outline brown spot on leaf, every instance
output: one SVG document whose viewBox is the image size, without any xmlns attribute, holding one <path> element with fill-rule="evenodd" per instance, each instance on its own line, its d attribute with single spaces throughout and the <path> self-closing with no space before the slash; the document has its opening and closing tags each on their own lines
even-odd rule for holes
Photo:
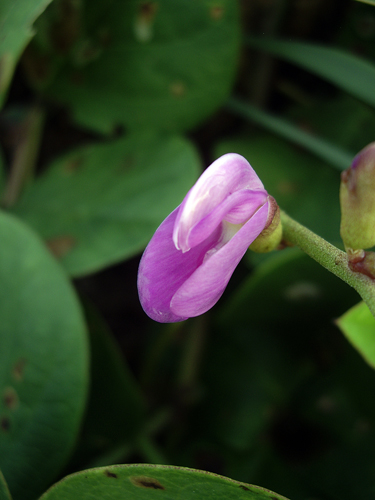
<svg viewBox="0 0 375 500">
<path fill-rule="evenodd" d="M 224 13 L 224 8 L 221 6 L 217 5 L 210 7 L 210 17 L 215 20 L 218 20 L 222 18 Z"/>
<path fill-rule="evenodd" d="M 179 81 L 174 81 L 170 86 L 170 91 L 173 96 L 178 98 L 183 96 L 186 92 L 186 87 L 183 82 Z"/>
<path fill-rule="evenodd" d="M 74 157 L 65 162 L 63 166 L 63 171 L 70 174 L 75 172 L 80 168 L 83 163 L 83 158 L 81 157 Z"/>
<path fill-rule="evenodd" d="M 118 475 L 114 473 L 107 469 L 107 470 L 104 471 L 105 475 L 110 478 L 116 478 L 116 480 L 118 476 L 116 476 Z"/>
<path fill-rule="evenodd" d="M 76 244 L 76 240 L 71 236 L 66 235 L 58 237 L 48 240 L 47 240 L 46 244 L 49 249 L 57 258 L 61 258 L 67 254 Z"/>
<path fill-rule="evenodd" d="M 130 481 L 136 486 L 145 488 L 150 489 L 161 490 L 165 490 L 165 487 L 157 480 L 156 479 L 145 476 L 132 476 L 131 478 L 130 476 Z"/>
<path fill-rule="evenodd" d="M 9 431 L 10 427 L 10 421 L 8 417 L 4 416 L 0 418 L 0 425 L 1 429 L 5 432 Z"/>
<path fill-rule="evenodd" d="M 22 381 L 24 373 L 24 371 L 26 363 L 26 359 L 25 358 L 21 358 L 17 360 L 13 367 L 12 373 L 15 380 L 18 381 Z"/>
<path fill-rule="evenodd" d="M 250 491 L 250 489 L 244 485 L 240 484 L 240 486 L 239 484 L 240 488 L 244 490 L 245 491 Z"/>
<path fill-rule="evenodd" d="M 155 2 L 149 1 L 145 1 L 141 3 L 139 10 L 139 16 L 142 20 L 142 21 L 147 23 L 150 24 L 153 20 L 156 14 L 158 8 L 158 4 Z"/>
<path fill-rule="evenodd" d="M 3 396 L 3 401 L 6 407 L 10 409 L 10 410 L 14 410 L 18 406 L 19 402 L 19 399 L 17 394 L 15 390 L 11 387 L 7 387 L 4 391 Z"/>
</svg>

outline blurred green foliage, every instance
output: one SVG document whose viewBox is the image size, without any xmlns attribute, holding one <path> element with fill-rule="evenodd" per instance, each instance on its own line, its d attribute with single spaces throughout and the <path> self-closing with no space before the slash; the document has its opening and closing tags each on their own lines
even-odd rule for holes
<svg viewBox="0 0 375 500">
<path fill-rule="evenodd" d="M 21 499 L 34 500 L 64 475 L 92 467 L 102 467 L 70 476 L 43 494 L 43 498 L 176 498 L 219 497 L 225 499 L 279 499 L 278 494 L 209 474 L 185 469 L 144 466 L 112 466 L 117 463 L 171 464 L 219 473 L 245 483 L 258 484 L 296 500 L 373 499 L 375 494 L 375 373 L 363 358 L 373 365 L 374 320 L 362 304 L 344 313 L 359 301 L 356 293 L 295 248 L 260 256 L 248 253 L 233 277 L 221 301 L 207 315 L 174 325 L 157 325 L 146 318 L 135 301 L 135 260 L 165 216 L 179 204 L 204 166 L 230 150 L 246 157 L 283 210 L 339 247 L 339 171 L 348 167 L 354 154 L 375 139 L 375 8 L 362 2 L 347 1 L 177 0 L 19 0 L 3 2 L 0 8 L 0 91 L 1 103 L 0 202 L 0 470 L 0 500 Z"/>
</svg>

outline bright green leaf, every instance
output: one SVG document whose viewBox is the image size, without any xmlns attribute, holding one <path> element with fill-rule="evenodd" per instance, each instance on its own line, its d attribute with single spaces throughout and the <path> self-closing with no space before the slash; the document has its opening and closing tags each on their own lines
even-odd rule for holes
<svg viewBox="0 0 375 500">
<path fill-rule="evenodd" d="M 24 224 L 12 216 L 0 213 L 1 244 L 0 249 L 0 335 L 1 342 L 0 357 L 0 466 L 15 500 L 32 500 L 46 488 L 62 468 L 72 450 L 77 434 L 85 402 L 87 387 L 88 350 L 83 317 L 76 297 L 63 271 L 36 235 Z"/>
<path fill-rule="evenodd" d="M 0 44 L 0 108 L 3 102 L 16 65 L 23 50 L 33 35 L 32 25 L 35 20 L 52 0 L 2 0 L 0 7 L 0 27 L 1 31 Z"/>
<path fill-rule="evenodd" d="M 352 345 L 356 348 L 369 365 L 375 368 L 375 320 L 365 302 L 361 302 L 350 309 L 337 320 L 336 323 Z"/>
<path fill-rule="evenodd" d="M 110 2 L 99 0 L 86 1 L 85 25 L 67 56 L 66 64 L 55 71 L 56 61 L 61 59 L 61 44 L 70 44 L 68 25 L 57 47 L 52 37 L 49 51 L 35 45 L 28 61 L 30 78 L 38 85 L 47 86 L 47 95 L 70 106 L 77 121 L 84 126 L 109 133 L 119 123 L 131 129 L 150 128 L 173 130 L 185 130 L 194 127 L 218 108 L 229 94 L 234 79 L 237 66 L 240 37 L 238 0 L 203 0 L 193 3 L 189 0 L 170 0 L 143 2 L 138 0 Z M 45 67 L 46 82 L 40 81 L 40 73 L 31 68 Z"/>
<path fill-rule="evenodd" d="M 143 249 L 162 220 L 179 204 L 198 176 L 200 161 L 196 152 L 190 142 L 178 136 L 162 136 L 135 134 L 111 143 L 83 147 L 70 153 L 54 162 L 46 173 L 39 178 L 24 195 L 15 208 L 16 213 L 30 224 L 48 243 L 53 252 L 61 258 L 62 263 L 71 275 L 77 276 L 89 273 L 134 255 Z"/>
<path fill-rule="evenodd" d="M 161 500 L 191 499 L 198 500 L 206 500 L 212 498 L 223 500 L 285 500 L 285 498 L 266 489 L 239 482 L 207 472 L 179 467 L 143 465 L 122 465 L 88 470 L 67 477 L 55 485 L 42 496 L 40 500 L 111 500 L 147 500 L 157 498 Z"/>
<path fill-rule="evenodd" d="M 375 6 L 375 0 L 357 0 L 357 1 L 368 4 L 374 6 Z"/>
<path fill-rule="evenodd" d="M 375 106 L 375 93 L 374 89 L 375 75 L 375 65 L 371 62 L 338 49 L 301 42 L 293 42 L 274 39 L 256 38 L 251 37 L 247 40 L 252 47 L 267 51 L 276 56 L 302 67 L 311 72 L 314 73 L 372 106 Z"/>
<path fill-rule="evenodd" d="M 3 475 L 1 471 L 0 472 L 0 500 L 11 500 L 11 498 L 9 490 Z"/>
</svg>

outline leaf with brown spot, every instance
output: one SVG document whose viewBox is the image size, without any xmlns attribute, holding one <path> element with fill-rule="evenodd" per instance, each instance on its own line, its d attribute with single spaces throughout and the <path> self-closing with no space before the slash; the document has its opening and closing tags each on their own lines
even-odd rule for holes
<svg viewBox="0 0 375 500">
<path fill-rule="evenodd" d="M 221 19 L 223 17 L 224 13 L 224 9 L 222 6 L 216 5 L 217 6 L 212 6 L 210 9 L 210 15 L 212 19 L 217 20 Z"/>
<path fill-rule="evenodd" d="M 178 205 L 199 174 L 200 162 L 196 149 L 190 141 L 178 135 L 138 132 L 116 140 L 78 148 L 55 161 L 24 192 L 12 210 L 20 218 L 27 222 L 46 241 L 48 246 L 70 275 L 77 277 L 94 272 L 133 256 L 142 251 L 161 221 Z"/>
<path fill-rule="evenodd" d="M 165 489 L 163 485 L 157 480 L 156 479 L 145 476 L 133 476 L 129 478 L 132 483 L 136 486 L 151 489 L 159 490 L 163 490 Z"/>
<path fill-rule="evenodd" d="M 12 374 L 14 379 L 18 382 L 23 380 L 24 372 L 26 364 L 27 363 L 25 358 L 19 358 L 15 363 L 12 370 Z"/>
<path fill-rule="evenodd" d="M 14 499 L 35 500 L 62 470 L 75 445 L 85 405 L 87 391 L 88 361 L 88 348 L 86 336 L 86 327 L 79 303 L 65 272 L 49 252 L 44 243 L 27 225 L 8 213 L 0 212 L 0 232 L 1 236 L 0 255 L 0 341 L 0 466 Z"/>
<path fill-rule="evenodd" d="M 68 107 L 77 123 L 81 126 L 107 134 L 112 134 L 117 125 L 121 125 L 130 131 L 149 129 L 161 131 L 181 131 L 192 130 L 215 112 L 226 100 L 231 91 L 238 67 L 241 35 L 239 1 L 233 0 L 167 0 L 160 1 L 143 0 L 103 2 L 93 1 L 93 12 L 104 9 L 105 15 L 92 15 L 92 20 L 86 27 L 85 40 L 93 44 L 95 57 L 85 61 L 85 57 L 78 57 L 81 64 L 77 64 L 78 51 L 76 46 L 59 65 L 57 75 L 48 84 L 44 94 Z M 178 80 L 184 82 L 184 99 L 176 99 L 182 94 L 170 92 L 170 83 Z M 51 54 L 55 61 L 59 55 L 56 49 Z M 52 22 L 44 18 L 44 26 Z"/>
<path fill-rule="evenodd" d="M 108 468 L 101 468 L 91 469 L 73 474 L 63 479 L 47 491 L 39 500 L 88 500 L 106 498 L 113 500 L 135 499 L 140 500 L 148 500 L 152 498 L 159 500 L 181 499 L 186 500 L 206 500 L 212 498 L 223 500 L 286 500 L 285 498 L 264 488 L 242 483 L 228 478 L 207 472 L 180 467 L 138 464 L 112 466 L 110 470 L 113 475 L 114 471 L 117 477 L 116 481 L 108 481 L 106 472 Z"/>
<path fill-rule="evenodd" d="M 61 258 L 71 251 L 71 249 L 76 245 L 76 241 L 73 237 L 69 236 L 62 236 L 46 241 L 47 246 L 50 250 L 57 258 Z"/>
<path fill-rule="evenodd" d="M 8 409 L 13 410 L 17 408 L 19 404 L 19 399 L 17 393 L 13 387 L 6 387 L 3 394 L 3 400 L 4 404 Z"/>
<path fill-rule="evenodd" d="M 0 427 L 4 432 L 8 432 L 10 428 L 10 421 L 9 417 L 5 416 L 4 416 L 0 418 Z"/>
<path fill-rule="evenodd" d="M 84 158 L 78 156 L 68 160 L 63 166 L 64 173 L 65 172 L 70 174 L 76 172 L 82 165 L 84 161 Z"/>
<path fill-rule="evenodd" d="M 104 472 L 107 477 L 110 478 L 116 478 L 117 480 L 117 475 L 109 470 L 107 468 Z"/>
</svg>

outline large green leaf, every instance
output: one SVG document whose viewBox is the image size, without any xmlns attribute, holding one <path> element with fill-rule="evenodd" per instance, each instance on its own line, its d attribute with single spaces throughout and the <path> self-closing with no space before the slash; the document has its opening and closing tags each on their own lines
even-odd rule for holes
<svg viewBox="0 0 375 500">
<path fill-rule="evenodd" d="M 352 345 L 357 349 L 370 366 L 375 367 L 375 320 L 365 302 L 361 302 L 350 309 L 337 320 L 336 323 Z"/>
<path fill-rule="evenodd" d="M 52 0 L 2 0 L 0 7 L 0 27 L 1 31 L 0 44 L 0 109 L 3 102 L 17 62 L 23 50 L 33 35 L 32 25 L 35 20 Z"/>
<path fill-rule="evenodd" d="M 4 477 L 1 471 L 0 472 L 0 500 L 11 500 L 11 498 L 9 490 L 4 478 Z"/>
<path fill-rule="evenodd" d="M 253 38 L 248 39 L 251 46 L 266 51 L 304 68 L 318 75 L 351 94 L 369 104 L 375 107 L 375 94 L 374 90 L 375 72 L 375 64 L 359 57 L 335 48 L 320 46 L 302 42 L 293 42 L 275 39 Z"/>
<path fill-rule="evenodd" d="M 55 254 L 60 256 L 63 264 L 70 274 L 76 276 L 92 272 L 131 256 L 142 250 L 160 223 L 181 201 L 198 176 L 200 161 L 195 150 L 188 141 L 177 136 L 162 136 L 136 134 L 111 143 L 84 147 L 74 151 L 54 162 L 46 173 L 30 187 L 15 208 L 16 213 L 34 227 L 48 242 Z"/>
<path fill-rule="evenodd" d="M 212 498 L 226 500 L 285 500 L 285 498 L 266 489 L 239 482 L 207 472 L 179 467 L 143 465 L 121 465 L 111 467 L 87 470 L 67 477 L 55 485 L 41 497 L 41 500 L 76 500 L 122 500 L 126 498 L 130 500 L 148 500 L 156 497 L 161 500 L 191 499 L 198 500 L 205 500 Z"/>
<path fill-rule="evenodd" d="M 0 249 L 0 390 L 2 395 L 0 403 L 0 466 L 15 500 L 32 500 L 46 488 L 64 465 L 74 445 L 86 398 L 88 353 L 83 317 L 75 295 L 63 271 L 39 239 L 29 228 L 12 216 L 0 213 L 1 244 Z"/>
<path fill-rule="evenodd" d="M 205 0 L 193 3 L 189 0 L 167 0 L 144 2 L 137 0 L 122 1 L 90 0 L 85 2 L 78 39 L 68 52 L 65 65 L 56 63 L 61 57 L 61 47 L 71 44 L 69 27 L 72 21 L 67 18 L 67 29 L 61 35 L 58 47 L 52 35 L 49 51 L 35 44 L 33 51 L 29 51 L 27 62 L 30 78 L 40 85 L 47 85 L 47 95 L 70 106 L 77 121 L 87 127 L 109 133 L 117 124 L 123 124 L 131 129 L 148 127 L 172 130 L 183 130 L 191 128 L 210 115 L 227 97 L 234 79 L 238 56 L 240 32 L 237 0 Z M 37 71 L 41 66 L 45 68 L 45 81 L 41 80 L 41 71 Z M 54 19 L 54 26 L 65 21 Z M 50 29 L 46 33 L 48 38 L 54 32 Z"/>
</svg>

